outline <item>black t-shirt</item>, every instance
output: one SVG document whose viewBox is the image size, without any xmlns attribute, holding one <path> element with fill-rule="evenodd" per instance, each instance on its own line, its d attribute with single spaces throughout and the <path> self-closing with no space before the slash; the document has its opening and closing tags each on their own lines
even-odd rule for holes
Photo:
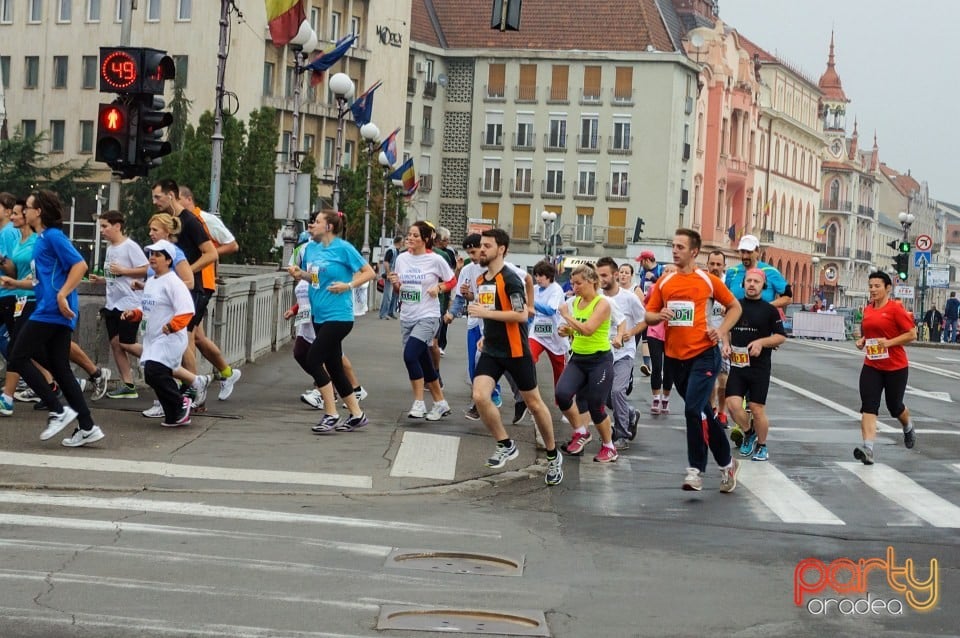
<svg viewBox="0 0 960 638">
<path fill-rule="evenodd" d="M 769 303 L 760 299 L 751 299 L 745 298 L 740 300 L 742 315 L 731 331 L 730 338 L 732 346 L 739 347 L 745 347 L 754 340 L 763 338 L 776 334 L 785 334 L 779 312 L 776 308 Z M 770 370 L 772 348 L 763 348 L 759 357 L 750 357 L 750 367 L 765 370 Z"/>
<path fill-rule="evenodd" d="M 496 275 L 491 277 L 489 271 L 477 278 L 477 293 L 476 302 L 495 310 L 520 311 L 525 309 L 526 293 L 524 282 L 508 267 L 504 266 Z M 483 345 L 483 352 L 491 356 L 506 358 L 515 358 L 530 355 L 526 322 L 506 322 L 484 318 L 483 323 L 484 340 Z"/>
<path fill-rule="evenodd" d="M 187 260 L 191 265 L 197 261 L 202 254 L 200 247 L 203 243 L 211 240 L 201 222 L 188 210 L 184 209 L 178 217 L 181 223 L 181 231 L 177 239 L 178 246 L 182 249 Z M 201 272 L 196 272 L 195 277 L 194 290 L 197 291 L 204 288 Z"/>
</svg>

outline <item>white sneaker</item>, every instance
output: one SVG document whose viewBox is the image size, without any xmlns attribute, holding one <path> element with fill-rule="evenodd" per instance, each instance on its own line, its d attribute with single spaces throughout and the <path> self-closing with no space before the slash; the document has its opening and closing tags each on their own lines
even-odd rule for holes
<svg viewBox="0 0 960 638">
<path fill-rule="evenodd" d="M 438 421 L 443 417 L 449 415 L 452 411 L 447 401 L 442 401 L 440 402 L 435 402 L 428 413 L 425 416 L 426 420 L 431 421 Z"/>
<path fill-rule="evenodd" d="M 158 400 L 154 400 L 152 407 L 142 411 L 142 415 L 149 418 L 159 418 L 164 417 L 164 412 L 163 408 Z"/>
<path fill-rule="evenodd" d="M 221 380 L 221 389 L 217 398 L 221 401 L 227 400 L 232 394 L 235 385 L 239 380 L 241 376 L 241 370 L 234 368 L 230 377 L 225 379 Z"/>
<path fill-rule="evenodd" d="M 93 382 L 93 389 L 91 397 L 91 401 L 97 401 L 103 398 L 107 391 L 108 383 L 111 377 L 111 371 L 106 368 L 100 368 L 100 375 L 92 380 Z"/>
<path fill-rule="evenodd" d="M 545 443 L 538 427 L 537 428 L 535 424 L 534 428 L 536 445 L 537 449 L 546 450 Z"/>
<path fill-rule="evenodd" d="M 314 388 L 302 394 L 300 398 L 302 402 L 316 409 L 324 409 L 324 402 L 321 394 L 319 390 Z"/>
<path fill-rule="evenodd" d="M 76 419 L 79 414 L 69 406 L 63 406 L 61 413 L 50 412 L 48 417 L 47 426 L 41 434 L 40 439 L 44 441 L 50 439 L 66 427 Z"/>
<path fill-rule="evenodd" d="M 416 418 L 414 419 L 424 418 L 426 414 L 426 407 L 424 401 L 414 401 L 408 415 L 409 418 Z"/>
<path fill-rule="evenodd" d="M 358 402 L 361 402 L 367 398 L 368 394 L 368 392 L 361 386 L 359 391 L 355 393 Z"/>
<path fill-rule="evenodd" d="M 702 489 L 703 482 L 700 471 L 696 468 L 687 468 L 685 479 L 682 485 L 682 489 L 688 491 L 701 491 Z"/>
<path fill-rule="evenodd" d="M 205 403 L 211 378 L 207 375 L 197 375 L 197 376 L 192 386 L 195 390 L 196 394 L 196 398 L 192 405 L 199 406 L 203 406 Z"/>
<path fill-rule="evenodd" d="M 78 447 L 101 440 L 105 436 L 99 426 L 94 425 L 91 429 L 86 431 L 77 428 L 71 437 L 62 440 L 62 445 L 68 447 Z"/>
</svg>

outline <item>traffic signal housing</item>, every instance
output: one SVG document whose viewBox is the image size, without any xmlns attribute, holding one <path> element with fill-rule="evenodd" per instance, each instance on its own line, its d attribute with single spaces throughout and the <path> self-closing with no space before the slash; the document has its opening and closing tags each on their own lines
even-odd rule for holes
<svg viewBox="0 0 960 638">
<path fill-rule="evenodd" d="M 143 97 L 142 102 L 138 105 L 136 155 L 135 161 L 136 165 L 143 168 L 145 172 L 161 163 L 160 158 L 171 153 L 172 149 L 170 142 L 163 140 L 162 130 L 172 124 L 173 118 L 171 113 L 163 110 L 166 105 L 164 99 L 160 97 L 151 95 Z"/>
<path fill-rule="evenodd" d="M 106 163 L 114 168 L 129 161 L 130 115 L 128 106 L 116 101 L 109 104 L 99 104 L 97 137 L 95 151 L 95 160 Z"/>
<path fill-rule="evenodd" d="M 911 249 L 911 245 L 908 241 L 898 240 L 893 240 L 887 243 L 890 248 L 894 249 L 897 253 L 906 254 L 910 253 Z"/>
<path fill-rule="evenodd" d="M 910 256 L 909 253 L 905 253 L 901 252 L 896 255 L 894 265 L 897 276 L 900 281 L 905 281 L 908 279 L 909 271 L 909 260 Z"/>
</svg>

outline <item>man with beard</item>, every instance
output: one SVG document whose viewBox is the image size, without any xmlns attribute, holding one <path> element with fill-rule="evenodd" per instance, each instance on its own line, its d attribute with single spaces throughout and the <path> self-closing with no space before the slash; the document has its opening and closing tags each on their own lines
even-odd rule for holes
<svg viewBox="0 0 960 638">
<path fill-rule="evenodd" d="M 760 261 L 760 243 L 757 237 L 753 235 L 743 235 L 738 246 L 741 262 L 727 270 L 724 282 L 738 300 L 743 299 L 745 295 L 744 283 L 747 270 L 758 267 L 765 275 L 765 283 L 762 293 L 762 299 L 770 303 L 777 308 L 785 308 L 792 300 L 792 291 L 790 286 L 778 269 L 767 263 Z"/>
</svg>

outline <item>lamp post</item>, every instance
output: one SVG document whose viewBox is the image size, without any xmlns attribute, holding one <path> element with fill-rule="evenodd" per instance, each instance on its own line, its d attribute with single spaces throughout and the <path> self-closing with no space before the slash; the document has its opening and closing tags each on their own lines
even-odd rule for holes
<svg viewBox="0 0 960 638">
<path fill-rule="evenodd" d="M 552 260 L 553 256 L 554 228 L 557 217 L 555 212 L 545 210 L 540 213 L 545 226 L 545 232 L 547 233 L 546 252 L 547 257 Z"/>
<path fill-rule="evenodd" d="M 383 187 L 382 209 L 381 232 L 380 237 L 383 238 L 387 237 L 386 230 L 387 199 L 388 191 L 389 173 L 392 168 L 390 165 L 389 160 L 385 152 L 381 151 L 379 154 L 378 159 L 379 164 L 384 168 Z"/>
<path fill-rule="evenodd" d="M 341 72 L 333 75 L 329 81 L 329 86 L 335 97 L 337 112 L 337 127 L 335 151 L 333 206 L 334 211 L 339 211 L 340 186 L 339 182 L 343 141 L 343 129 L 344 119 L 347 109 L 347 102 L 354 94 L 354 83 L 347 74 Z"/>
<path fill-rule="evenodd" d="M 908 211 L 902 211 L 897 215 L 902 228 L 903 234 L 902 238 L 904 242 L 909 242 L 909 234 L 912 224 L 916 219 L 915 215 L 909 212 L 909 199 L 908 202 Z M 923 297 L 923 283 L 921 283 L 921 311 L 922 313 Z"/>
<path fill-rule="evenodd" d="M 818 256 L 813 256 L 811 259 L 814 269 L 814 277 L 815 289 L 819 298 L 821 291 L 822 286 L 821 281 L 822 270 L 819 265 L 821 260 Z"/>
<path fill-rule="evenodd" d="M 364 220 L 364 237 L 361 252 L 367 262 L 369 262 L 371 254 L 371 249 L 369 239 L 370 213 L 371 175 L 374 148 L 380 134 L 379 128 L 372 122 L 368 122 L 361 127 L 360 132 L 362 137 L 367 143 L 368 159 L 366 169 L 365 207 Z"/>
</svg>

